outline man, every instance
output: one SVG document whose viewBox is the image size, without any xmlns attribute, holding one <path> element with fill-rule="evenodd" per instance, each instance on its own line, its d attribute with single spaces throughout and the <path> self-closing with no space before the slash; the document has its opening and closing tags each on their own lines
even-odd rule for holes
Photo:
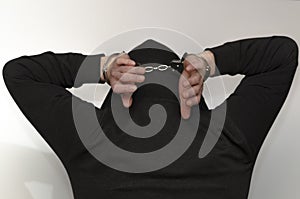
<svg viewBox="0 0 300 199">
<path fill-rule="evenodd" d="M 90 56 L 74 53 L 57 54 L 48 52 L 32 56 L 23 56 L 10 61 L 4 66 L 3 75 L 8 90 L 23 113 L 56 153 L 64 165 L 69 175 L 75 199 L 98 198 L 204 198 L 212 199 L 218 198 L 238 199 L 247 198 L 253 167 L 260 148 L 268 132 L 280 110 L 288 94 L 298 63 L 298 47 L 295 41 L 285 36 L 271 36 L 244 39 L 235 41 L 231 41 L 219 46 L 208 48 L 197 56 L 193 55 L 187 56 L 184 62 L 184 70 L 178 81 L 180 103 L 175 96 L 160 85 L 147 85 L 137 89 L 134 85 L 146 81 L 145 70 L 135 65 L 153 62 L 161 64 L 167 64 L 174 59 L 179 58 L 173 51 L 165 50 L 166 54 L 162 55 L 160 50 L 153 50 L 151 54 L 144 50 L 134 49 L 126 55 L 121 54 L 108 61 L 103 54 Z M 181 115 L 188 121 L 192 115 L 190 114 L 193 107 L 199 108 L 201 115 L 201 119 L 196 137 L 191 145 L 180 158 L 165 167 L 155 171 L 136 173 L 125 172 L 114 169 L 98 161 L 83 144 L 79 136 L 73 119 L 72 100 L 74 96 L 64 88 L 78 87 L 85 83 L 97 83 L 102 76 L 100 82 L 104 82 L 103 74 L 113 87 L 102 105 L 101 109 L 95 108 L 89 103 L 75 98 L 79 105 L 75 107 L 83 112 L 90 107 L 96 109 L 97 118 L 107 137 L 118 146 L 129 151 L 144 153 L 162 148 L 166 144 L 176 135 Z M 205 158 L 198 158 L 198 152 L 206 133 L 211 113 L 201 98 L 201 88 L 205 74 L 203 68 L 205 60 L 210 67 L 210 77 L 227 74 L 231 75 L 244 74 L 245 76 L 233 93 L 227 99 L 226 119 L 219 139 L 212 151 Z M 141 126 L 147 125 L 150 121 L 147 111 L 152 104 L 159 103 L 164 106 L 169 116 L 161 132 L 150 138 L 138 138 L 127 135 L 115 124 L 112 113 L 111 100 L 114 95 L 113 90 L 122 95 L 122 102 L 129 110 L 134 121 Z M 77 80 L 76 75 L 85 60 L 90 70 L 84 74 L 81 79 Z M 91 135 L 98 135 L 96 130 L 92 128 L 85 133 Z M 116 159 L 116 163 L 124 164 L 131 159 Z M 104 73 L 99 72 L 108 64 L 109 69 Z M 122 80 L 120 73 L 126 73 L 128 77 Z M 102 144 L 97 142 L 88 149 L 95 147 Z M 185 87 L 186 78 L 190 86 Z M 219 75 L 214 67 L 219 69 Z M 158 47 L 165 49 L 162 44 Z M 190 132 L 186 131 L 187 137 Z M 134 66 L 138 68 L 132 70 Z M 196 82 L 197 77 L 200 82 Z"/>
</svg>

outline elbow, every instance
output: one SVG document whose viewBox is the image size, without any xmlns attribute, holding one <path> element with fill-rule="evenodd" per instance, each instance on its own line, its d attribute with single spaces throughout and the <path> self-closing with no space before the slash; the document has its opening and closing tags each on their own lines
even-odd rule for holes
<svg viewBox="0 0 300 199">
<path fill-rule="evenodd" d="M 7 62 L 4 66 L 2 70 L 2 74 L 4 82 L 6 82 L 7 78 L 15 76 L 13 75 L 15 72 L 15 64 L 16 64 L 14 60 L 11 60 Z"/>
<path fill-rule="evenodd" d="M 26 72 L 26 70 L 23 66 L 22 62 L 22 58 L 20 57 L 18 58 L 16 58 L 9 61 L 5 64 L 2 70 L 2 75 L 5 82 L 9 79 L 16 78 L 21 79 L 25 76 Z"/>
<path fill-rule="evenodd" d="M 281 52 L 283 56 L 283 60 L 284 62 L 292 67 L 297 68 L 298 64 L 298 58 L 299 50 L 297 42 L 292 38 L 287 36 L 281 36 L 277 37 L 281 40 L 280 42 L 281 48 Z"/>
<path fill-rule="evenodd" d="M 2 74 L 3 80 L 8 90 L 11 91 L 12 85 L 11 83 L 14 78 L 15 78 L 16 64 L 14 60 L 11 60 L 7 62 L 4 66 L 2 70 Z"/>
</svg>

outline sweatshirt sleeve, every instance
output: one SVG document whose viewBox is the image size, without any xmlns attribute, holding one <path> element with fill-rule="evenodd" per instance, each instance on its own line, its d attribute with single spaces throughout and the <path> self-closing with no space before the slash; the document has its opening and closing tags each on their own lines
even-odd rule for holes
<svg viewBox="0 0 300 199">
<path fill-rule="evenodd" d="M 80 99 L 70 93 L 66 88 L 78 87 L 85 83 L 98 83 L 100 79 L 100 58 L 105 54 L 85 55 L 77 53 L 54 53 L 49 51 L 40 54 L 28 56 L 22 56 L 9 61 L 4 66 L 2 73 L 6 86 L 10 94 L 22 112 L 38 132 L 62 160 L 64 162 L 70 159 L 70 157 L 76 153 L 76 150 L 82 150 L 79 138 L 77 134 L 73 119 L 72 110 L 72 98 L 81 103 L 80 107 L 84 108 L 88 107 L 97 109 L 99 113 L 102 111 L 97 108 L 93 104 Z M 85 69 L 78 75 L 79 71 L 83 68 Z"/>
<path fill-rule="evenodd" d="M 288 94 L 298 65 L 298 47 L 296 42 L 288 36 L 272 36 L 268 37 L 264 37 L 250 38 L 227 42 L 219 46 L 204 49 L 212 51 L 215 57 L 215 62 L 219 72 L 212 77 L 220 75 L 233 75 L 240 74 L 245 75 L 235 90 L 223 103 L 226 103 L 226 117 L 231 118 L 240 131 L 245 137 L 250 148 L 254 158 L 256 158 L 260 148 L 267 134 L 280 110 L 283 105 Z"/>
</svg>

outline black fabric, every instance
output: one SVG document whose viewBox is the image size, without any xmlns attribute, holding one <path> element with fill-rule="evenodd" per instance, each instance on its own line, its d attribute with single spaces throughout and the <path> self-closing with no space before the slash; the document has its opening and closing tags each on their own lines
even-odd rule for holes
<svg viewBox="0 0 300 199">
<path fill-rule="evenodd" d="M 151 39 L 148 39 L 127 53 L 131 59 L 135 61 L 137 66 L 145 67 L 146 66 L 157 66 L 161 64 L 169 65 L 172 60 L 180 60 L 180 57 L 172 50 L 163 44 Z M 145 74 L 146 78 L 145 84 L 148 85 L 141 87 L 134 92 L 132 96 L 134 102 L 142 101 L 145 107 L 140 107 L 140 110 L 145 110 L 146 115 L 150 105 L 150 104 L 147 105 L 145 100 L 150 98 L 151 99 L 159 99 L 168 100 L 178 104 L 179 107 L 178 101 L 175 95 L 167 88 L 161 85 L 150 83 L 150 79 L 155 81 L 155 78 L 171 78 L 168 80 L 174 82 L 174 84 L 178 84 L 180 74 L 172 71 L 171 69 L 163 72 L 155 71 L 149 74 L 147 73 Z M 113 93 L 112 89 L 110 89 L 105 99 L 101 108 L 110 107 L 111 97 Z M 201 109 L 209 110 L 205 101 L 206 100 L 201 100 L 199 105 Z M 144 125 L 148 124 L 150 120 L 145 118 L 146 119 L 142 119 Z M 130 111 L 133 112 L 134 108 L 131 108 Z M 200 97 L 203 99 L 203 96 Z"/>
<path fill-rule="evenodd" d="M 221 75 L 226 74 L 232 75 L 241 74 L 245 75 L 235 91 L 226 99 L 227 107 L 227 116 L 221 136 L 213 149 L 205 158 L 199 159 L 197 155 L 207 129 L 211 114 L 211 110 L 200 104 L 201 116 L 200 126 L 195 139 L 191 146 L 180 158 L 170 165 L 157 171 L 136 174 L 117 171 L 100 163 L 89 153 L 80 140 L 74 124 L 72 112 L 72 94 L 64 88 L 77 87 L 84 83 L 97 83 L 99 79 L 99 61 L 102 54 L 89 56 L 76 53 L 59 53 L 47 52 L 36 55 L 19 57 L 6 63 L 3 69 L 3 77 L 9 92 L 22 112 L 57 155 L 64 165 L 69 176 L 75 199 L 111 198 L 124 199 L 168 198 L 237 199 L 247 198 L 253 167 L 260 148 L 268 132 L 280 110 L 286 98 L 293 80 L 298 63 L 298 47 L 295 41 L 288 37 L 282 36 L 271 36 L 244 39 L 227 42 L 219 46 L 206 49 L 214 53 L 217 65 Z M 165 99 L 162 93 L 146 96 L 136 93 L 134 103 L 130 110 L 134 121 L 141 125 L 147 123 L 146 108 L 155 103 L 161 103 L 172 116 L 162 131 L 148 141 L 137 140 L 124 136 L 114 123 L 108 104 L 110 95 L 106 98 L 105 103 L 100 109 L 85 101 L 77 99 L 82 103 L 82 107 L 94 107 L 100 124 L 113 141 L 120 146 L 132 151 L 150 151 L 161 147 L 171 139 L 176 131 L 178 121 L 181 116 L 179 106 L 176 100 Z M 79 82 L 75 85 L 75 78 L 81 63 L 85 60 L 89 62 L 91 73 L 86 73 L 86 81 Z"/>
<path fill-rule="evenodd" d="M 147 40 L 141 44 L 137 47 L 131 50 L 128 54 L 130 57 L 132 59 L 138 63 L 142 65 L 142 64 L 153 63 L 157 63 L 164 64 L 168 65 L 171 61 L 175 59 L 179 60 L 180 59 L 178 55 L 173 51 L 161 44 L 153 40 Z"/>
</svg>

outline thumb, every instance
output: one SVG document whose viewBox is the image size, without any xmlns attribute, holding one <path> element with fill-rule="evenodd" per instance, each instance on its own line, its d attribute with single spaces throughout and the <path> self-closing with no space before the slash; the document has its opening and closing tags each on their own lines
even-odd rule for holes
<svg viewBox="0 0 300 199">
<path fill-rule="evenodd" d="M 182 118 L 187 119 L 190 117 L 191 107 L 186 104 L 186 100 L 188 100 L 182 96 L 182 94 L 185 89 L 183 86 L 183 83 L 188 80 L 186 79 L 191 75 L 186 71 L 184 70 L 181 75 L 179 81 L 179 88 L 180 104 L 180 109 Z"/>
<path fill-rule="evenodd" d="M 122 94 L 121 95 L 121 96 L 124 107 L 129 108 L 132 104 L 132 93 L 124 93 Z"/>
</svg>

